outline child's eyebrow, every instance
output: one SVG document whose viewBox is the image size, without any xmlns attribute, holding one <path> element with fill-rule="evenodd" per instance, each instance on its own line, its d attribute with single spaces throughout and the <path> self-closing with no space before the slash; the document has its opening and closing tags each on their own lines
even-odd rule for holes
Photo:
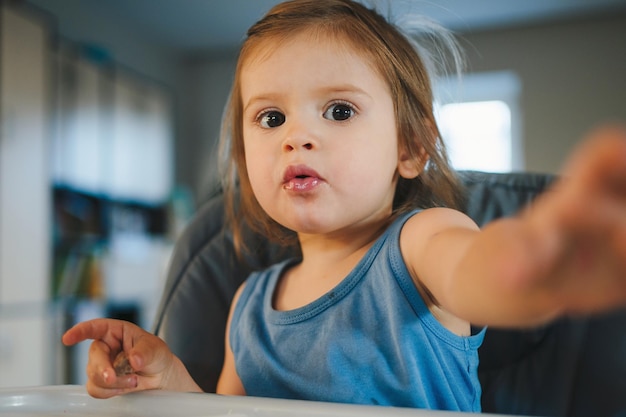
<svg viewBox="0 0 626 417">
<path fill-rule="evenodd" d="M 342 84 L 344 85 L 332 86 L 320 89 L 321 94 L 346 94 L 357 95 L 366 97 L 371 98 L 370 94 L 365 90 L 357 86 L 349 84 Z"/>
<path fill-rule="evenodd" d="M 243 109 L 244 113 L 251 107 L 258 102 L 274 102 L 279 100 L 282 94 L 258 94 L 260 95 L 253 96 L 242 104 L 244 104 Z"/>
<path fill-rule="evenodd" d="M 316 88 L 311 91 L 311 96 L 316 96 L 323 97 L 335 95 L 343 95 L 347 94 L 351 96 L 357 96 L 368 99 L 372 98 L 370 94 L 365 90 L 353 84 L 342 84 L 340 85 L 332 85 Z M 278 101 L 289 93 L 266 93 L 262 92 L 249 98 L 244 104 L 244 113 L 257 102 L 273 102 Z"/>
</svg>

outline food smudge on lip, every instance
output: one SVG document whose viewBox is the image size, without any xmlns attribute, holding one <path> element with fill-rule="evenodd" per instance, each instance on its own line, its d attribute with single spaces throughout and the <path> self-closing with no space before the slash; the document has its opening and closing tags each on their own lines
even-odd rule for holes
<svg viewBox="0 0 626 417">
<path fill-rule="evenodd" d="M 310 190 L 319 184 L 320 182 L 318 178 L 311 177 L 307 177 L 301 178 L 302 177 L 297 177 L 283 185 L 284 189 L 289 190 L 305 191 Z"/>
</svg>

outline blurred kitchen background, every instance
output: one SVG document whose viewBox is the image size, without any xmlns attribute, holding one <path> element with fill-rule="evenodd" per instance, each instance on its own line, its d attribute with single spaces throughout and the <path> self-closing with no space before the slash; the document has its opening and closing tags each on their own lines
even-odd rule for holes
<svg viewBox="0 0 626 417">
<path fill-rule="evenodd" d="M 84 364 L 88 343 L 72 349 L 62 348 L 59 337 L 67 326 L 84 319 L 103 316 L 125 318 L 150 330 L 174 242 L 193 213 L 219 186 L 215 155 L 222 111 L 230 87 L 238 48 L 247 28 L 277 0 L 0 0 L 0 387 L 84 382 Z M 463 83 L 442 78 L 437 83 L 439 113 L 444 134 L 452 149 L 452 160 L 459 169 L 556 172 L 572 147 L 591 129 L 601 123 L 626 120 L 626 0 L 528 0 L 520 2 L 446 0 L 386 1 L 395 16 L 409 9 L 431 17 L 458 33 L 467 55 L 468 68 Z"/>
</svg>

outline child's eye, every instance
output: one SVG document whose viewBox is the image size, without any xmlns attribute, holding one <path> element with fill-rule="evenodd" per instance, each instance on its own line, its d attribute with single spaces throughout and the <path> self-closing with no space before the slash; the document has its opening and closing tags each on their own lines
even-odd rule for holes
<svg viewBox="0 0 626 417">
<path fill-rule="evenodd" d="M 273 110 L 260 114 L 257 120 L 260 126 L 264 128 L 273 128 L 277 127 L 281 125 L 285 122 L 285 115 L 277 111 Z"/>
<path fill-rule="evenodd" d="M 349 119 L 355 115 L 355 111 L 351 105 L 344 103 L 337 103 L 332 105 L 324 112 L 323 117 L 330 120 L 339 121 L 344 121 Z"/>
</svg>

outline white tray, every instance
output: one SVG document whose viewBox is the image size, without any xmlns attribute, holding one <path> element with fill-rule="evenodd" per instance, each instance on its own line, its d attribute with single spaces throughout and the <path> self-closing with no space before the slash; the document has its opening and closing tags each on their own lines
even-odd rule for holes
<svg viewBox="0 0 626 417">
<path fill-rule="evenodd" d="M 7 417 L 63 416 L 68 417 L 84 416 L 89 417 L 224 417 L 376 417 L 384 416 L 395 417 L 454 417 L 467 416 L 470 414 L 375 406 L 369 406 L 249 397 L 234 397 L 211 394 L 178 393 L 159 391 L 153 391 L 129 394 L 104 400 L 93 398 L 87 394 L 84 387 L 72 385 L 59 385 L 42 387 L 0 388 L 0 416 Z"/>
</svg>

